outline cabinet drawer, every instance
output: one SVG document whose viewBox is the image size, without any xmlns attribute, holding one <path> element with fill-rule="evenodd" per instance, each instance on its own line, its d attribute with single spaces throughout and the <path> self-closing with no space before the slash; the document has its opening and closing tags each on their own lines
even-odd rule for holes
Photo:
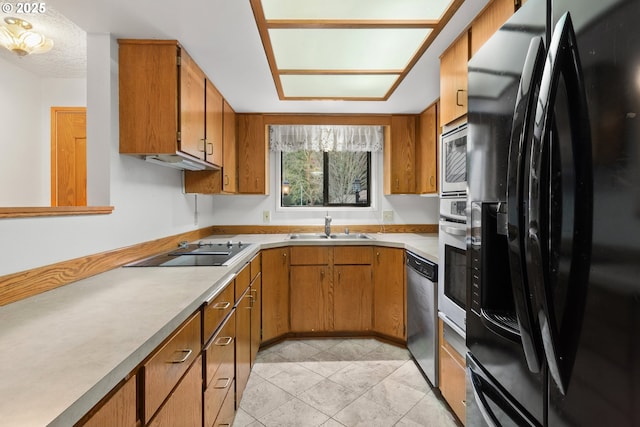
<svg viewBox="0 0 640 427">
<path fill-rule="evenodd" d="M 233 382 L 223 402 L 217 417 L 215 421 L 214 426 L 219 427 L 230 427 L 233 423 L 235 416 L 235 400 L 234 385 Z"/>
<path fill-rule="evenodd" d="M 204 343 L 208 342 L 210 338 L 219 326 L 226 316 L 230 313 L 233 308 L 235 300 L 234 293 L 234 283 L 229 283 L 223 291 L 214 299 L 206 304 L 203 309 L 203 341 Z"/>
<path fill-rule="evenodd" d="M 231 379 L 216 379 L 207 387 L 204 393 L 204 426 L 207 427 L 213 426 L 216 422 L 216 418 L 223 419 L 230 417 L 228 416 L 222 416 L 223 412 L 231 410 L 231 419 L 233 419 L 233 413 L 235 409 L 234 397 L 235 393 L 234 381 L 232 377 Z M 225 404 L 231 404 L 230 408 L 222 409 Z M 230 395 L 231 399 L 228 403 L 225 398 Z"/>
<path fill-rule="evenodd" d="M 235 311 L 229 317 L 219 331 L 206 346 L 205 351 L 205 384 L 207 388 L 216 385 L 214 382 L 220 379 L 233 379 L 234 376 L 235 338 L 236 325 L 235 320 Z"/>
<path fill-rule="evenodd" d="M 353 246 L 339 246 L 334 248 L 334 264 L 337 265 L 367 265 L 372 264 L 373 256 L 373 252 L 371 247 Z"/>
<path fill-rule="evenodd" d="M 297 246 L 291 248 L 290 265 L 325 265 L 329 264 L 329 255 L 331 248 L 319 246 Z"/>
<path fill-rule="evenodd" d="M 200 356 L 188 371 L 162 407 L 157 413 L 147 427 L 172 427 L 176 426 L 187 427 L 198 427 L 202 426 L 203 407 L 202 402 L 202 361 Z"/>
<path fill-rule="evenodd" d="M 251 260 L 250 265 L 250 270 L 251 282 L 254 282 L 253 281 L 261 271 L 261 254 L 259 253 Z"/>
<path fill-rule="evenodd" d="M 201 329 L 200 325 L 201 319 L 200 312 L 197 312 L 158 350 L 154 354 L 144 365 L 144 400 L 145 404 L 144 415 L 145 424 L 149 420 L 192 363 L 200 354 Z"/>
</svg>

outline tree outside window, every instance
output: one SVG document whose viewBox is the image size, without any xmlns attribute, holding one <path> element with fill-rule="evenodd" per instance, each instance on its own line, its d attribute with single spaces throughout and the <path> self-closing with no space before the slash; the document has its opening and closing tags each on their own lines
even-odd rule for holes
<svg viewBox="0 0 640 427">
<path fill-rule="evenodd" d="M 371 152 L 365 151 L 331 151 L 327 152 L 317 151 L 299 150 L 281 153 L 281 171 L 282 195 L 281 206 L 286 207 L 303 206 L 312 207 L 345 206 L 368 207 L 370 203 L 369 191 L 370 187 Z"/>
</svg>

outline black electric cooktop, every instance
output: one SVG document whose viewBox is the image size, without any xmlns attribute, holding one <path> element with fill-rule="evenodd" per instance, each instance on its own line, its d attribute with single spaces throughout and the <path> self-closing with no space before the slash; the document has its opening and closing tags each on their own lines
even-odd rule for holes
<svg viewBox="0 0 640 427">
<path fill-rule="evenodd" d="M 202 242 L 195 244 L 183 245 L 176 249 L 169 252 L 141 260 L 125 265 L 125 267 L 159 267 L 198 266 L 222 266 L 229 265 L 235 257 L 247 249 L 254 245 L 250 243 L 236 242 L 229 241 L 225 243 L 220 243 Z"/>
</svg>

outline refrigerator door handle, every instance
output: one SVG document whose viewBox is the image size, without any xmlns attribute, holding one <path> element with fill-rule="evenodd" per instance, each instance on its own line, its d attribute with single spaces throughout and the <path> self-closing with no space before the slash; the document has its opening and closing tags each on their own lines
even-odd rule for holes
<svg viewBox="0 0 640 427">
<path fill-rule="evenodd" d="M 541 37 L 534 37 L 530 43 L 517 93 L 509 150 L 509 158 L 507 176 L 507 234 L 509 249 L 509 258 L 511 279 L 516 311 L 520 332 L 520 337 L 528 367 L 531 372 L 541 372 L 542 344 L 536 317 L 531 305 L 532 293 L 527 279 L 524 238 L 526 234 L 524 215 L 524 180 L 528 174 L 526 154 L 532 136 L 535 110 L 541 76 L 544 69 L 545 53 L 544 43 Z"/>
<path fill-rule="evenodd" d="M 536 294 L 539 306 L 535 307 L 540 324 L 543 346 L 550 373 L 561 393 L 566 394 L 575 360 L 585 305 L 590 264 L 593 208 L 593 181 L 590 124 L 582 72 L 575 35 L 570 15 L 567 11 L 559 20 L 553 34 L 543 74 L 535 118 L 534 136 L 531 147 L 529 187 L 529 234 L 526 239 L 528 250 L 528 276 Z M 568 113 L 573 170 L 571 174 L 575 179 L 572 219 L 570 264 L 568 277 L 562 279 L 562 284 L 566 283 L 566 300 L 561 315 L 556 304 L 552 276 L 557 279 L 558 273 L 551 270 L 551 265 L 559 255 L 551 234 L 552 221 L 562 221 L 562 218 L 551 218 L 550 207 L 552 179 L 551 175 L 553 134 L 558 130 L 554 114 L 560 78 L 563 78 L 567 99 L 571 102 Z"/>
<path fill-rule="evenodd" d="M 468 383 L 474 396 L 474 400 L 486 424 L 491 427 L 501 427 L 503 422 L 508 421 L 508 426 L 513 424 L 524 427 L 541 427 L 539 423 L 517 402 L 510 398 L 500 385 L 496 383 L 484 373 L 483 369 L 469 352 L 467 355 L 467 369 Z M 497 416 L 489 404 L 489 399 L 493 402 L 495 407 L 499 410 L 500 414 Z"/>
</svg>

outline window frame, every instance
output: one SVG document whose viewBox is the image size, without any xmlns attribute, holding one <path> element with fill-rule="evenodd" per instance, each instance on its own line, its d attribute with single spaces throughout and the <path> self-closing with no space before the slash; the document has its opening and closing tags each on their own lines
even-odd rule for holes
<svg viewBox="0 0 640 427">
<path fill-rule="evenodd" d="M 330 211 L 349 211 L 362 212 L 366 210 L 371 211 L 376 211 L 377 193 L 377 183 L 375 179 L 377 175 L 378 163 L 378 158 L 381 154 L 375 151 L 368 151 L 368 170 L 367 177 L 369 186 L 368 193 L 368 202 L 365 204 L 333 204 L 318 206 L 302 206 L 298 205 L 292 206 L 284 206 L 282 203 L 283 193 L 282 195 L 283 177 L 283 166 L 282 164 L 283 154 L 282 150 L 274 152 L 276 163 L 275 173 L 276 183 L 276 199 L 275 204 L 276 211 L 285 211 L 289 212 L 298 211 L 302 212 L 319 211 L 323 212 Z M 327 167 L 324 162 L 327 156 L 323 156 L 323 170 Z M 323 192 L 327 194 L 326 188 L 323 188 Z"/>
</svg>

